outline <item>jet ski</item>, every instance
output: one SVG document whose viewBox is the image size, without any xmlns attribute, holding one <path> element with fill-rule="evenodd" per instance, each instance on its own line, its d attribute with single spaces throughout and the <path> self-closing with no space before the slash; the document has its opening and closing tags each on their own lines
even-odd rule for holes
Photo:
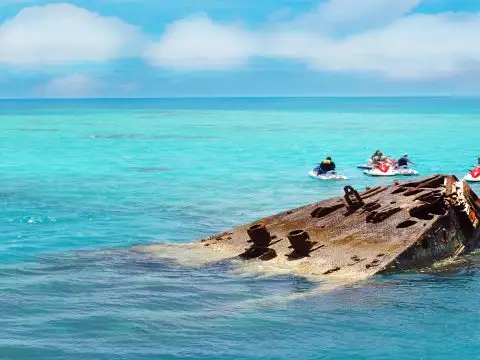
<svg viewBox="0 0 480 360">
<path fill-rule="evenodd" d="M 335 171 L 331 171 L 324 173 L 322 173 L 318 174 L 318 168 L 316 168 L 309 171 L 308 175 L 314 178 L 321 180 L 348 180 L 348 177 L 339 174 Z"/>
<path fill-rule="evenodd" d="M 366 175 L 373 176 L 393 176 L 397 175 L 393 165 L 385 162 L 381 162 L 376 165 L 375 168 L 373 168 L 369 170 L 365 170 L 364 172 Z"/>
<path fill-rule="evenodd" d="M 466 175 L 464 179 L 469 182 L 480 182 L 480 165 L 478 165 Z"/>
</svg>

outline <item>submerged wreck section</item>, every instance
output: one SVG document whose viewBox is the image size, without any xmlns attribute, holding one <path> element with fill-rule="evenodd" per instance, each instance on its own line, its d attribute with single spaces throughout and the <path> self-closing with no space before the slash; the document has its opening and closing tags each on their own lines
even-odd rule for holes
<svg viewBox="0 0 480 360">
<path fill-rule="evenodd" d="M 250 261 L 259 261 L 301 268 L 303 274 L 318 275 L 351 275 L 370 276 L 376 273 L 423 268 L 437 261 L 472 251 L 480 245 L 480 201 L 468 184 L 460 181 L 454 176 L 437 175 L 390 186 L 379 186 L 359 192 L 349 185 L 344 188 L 345 195 L 277 214 L 200 241 L 201 246 Z"/>
</svg>

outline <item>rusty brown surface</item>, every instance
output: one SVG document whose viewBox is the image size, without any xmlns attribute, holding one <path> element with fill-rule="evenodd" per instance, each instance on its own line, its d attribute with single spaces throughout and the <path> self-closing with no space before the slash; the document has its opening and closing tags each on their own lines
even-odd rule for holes
<svg viewBox="0 0 480 360">
<path fill-rule="evenodd" d="M 437 175 L 384 187 L 378 187 L 359 192 L 350 187 L 345 187 L 345 197 L 337 197 L 291 210 L 247 224 L 200 241 L 198 246 L 220 251 L 230 257 L 240 257 L 249 261 L 261 261 L 277 265 L 301 267 L 304 273 L 315 275 L 350 274 L 369 276 L 381 271 L 394 271 L 425 266 L 453 255 L 461 245 L 468 245 L 468 249 L 475 248 L 480 240 L 478 197 L 466 183 L 462 183 L 452 176 Z M 255 225 L 263 225 L 271 240 L 258 240 L 253 236 L 264 236 L 265 232 L 251 236 Z M 253 239 L 258 243 L 263 242 L 266 246 L 255 246 Z"/>
</svg>

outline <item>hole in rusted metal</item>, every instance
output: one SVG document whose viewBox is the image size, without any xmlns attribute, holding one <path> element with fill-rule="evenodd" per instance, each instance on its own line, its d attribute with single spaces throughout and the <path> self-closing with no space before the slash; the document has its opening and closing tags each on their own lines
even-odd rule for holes
<svg viewBox="0 0 480 360">
<path fill-rule="evenodd" d="M 427 205 L 428 208 L 431 213 L 437 215 L 444 215 L 446 212 L 445 204 L 440 198 L 437 202 Z"/>
<path fill-rule="evenodd" d="M 415 208 L 411 210 L 410 211 L 410 216 L 423 220 L 432 220 L 434 217 L 434 215 L 430 213 L 427 209 L 421 208 Z"/>
<path fill-rule="evenodd" d="M 441 198 L 441 191 L 439 191 L 436 190 L 431 192 L 421 195 L 413 200 L 416 200 L 424 202 L 431 203 L 435 202 Z"/>
<path fill-rule="evenodd" d="M 367 214 L 366 221 L 367 222 L 373 222 L 373 220 L 375 216 L 378 213 L 374 212 L 371 212 L 368 216 Z"/>
<path fill-rule="evenodd" d="M 331 269 L 330 269 L 324 272 L 323 271 L 323 275 L 327 275 L 340 270 L 342 268 L 338 267 L 336 267 Z"/>
<path fill-rule="evenodd" d="M 418 218 L 424 220 L 432 220 L 434 217 L 434 215 L 445 215 L 446 211 L 445 204 L 441 197 L 436 202 L 416 207 L 410 210 L 409 214 L 413 217 Z"/>
<path fill-rule="evenodd" d="M 327 207 L 320 207 L 311 212 L 311 216 L 314 218 L 321 218 L 330 214 L 344 207 L 346 205 L 342 204 L 339 204 L 335 205 Z"/>
<path fill-rule="evenodd" d="M 365 204 L 363 208 L 367 211 L 373 211 L 379 209 L 381 206 L 382 205 L 376 202 L 370 202 L 372 203 Z"/>
<path fill-rule="evenodd" d="M 408 188 L 402 187 L 400 185 L 400 187 L 394 190 L 394 192 L 393 190 L 391 194 L 397 194 L 402 193 L 406 191 L 407 191 Z"/>
<path fill-rule="evenodd" d="M 377 223 L 381 222 L 395 214 L 401 211 L 401 207 L 388 207 L 386 208 L 378 211 L 374 211 L 369 214 L 366 219 L 367 222 L 376 223 Z"/>
<path fill-rule="evenodd" d="M 413 220 L 406 220 L 397 225 L 397 228 L 407 228 L 412 226 L 416 224 L 417 224 L 417 222 Z"/>
</svg>

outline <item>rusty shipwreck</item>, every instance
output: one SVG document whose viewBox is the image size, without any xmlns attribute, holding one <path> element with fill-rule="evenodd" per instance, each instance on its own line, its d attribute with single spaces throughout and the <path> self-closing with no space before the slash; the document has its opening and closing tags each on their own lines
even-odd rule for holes
<svg viewBox="0 0 480 360">
<path fill-rule="evenodd" d="M 304 274 L 328 276 L 337 275 L 360 274 L 366 277 L 379 273 L 424 268 L 438 261 L 470 252 L 480 245 L 480 201 L 469 185 L 453 176 L 437 175 L 392 185 L 368 188 L 360 193 L 350 186 L 344 187 L 345 195 L 280 213 L 199 241 L 195 246 L 215 251 L 230 257 L 284 266 L 302 267 Z"/>
</svg>

